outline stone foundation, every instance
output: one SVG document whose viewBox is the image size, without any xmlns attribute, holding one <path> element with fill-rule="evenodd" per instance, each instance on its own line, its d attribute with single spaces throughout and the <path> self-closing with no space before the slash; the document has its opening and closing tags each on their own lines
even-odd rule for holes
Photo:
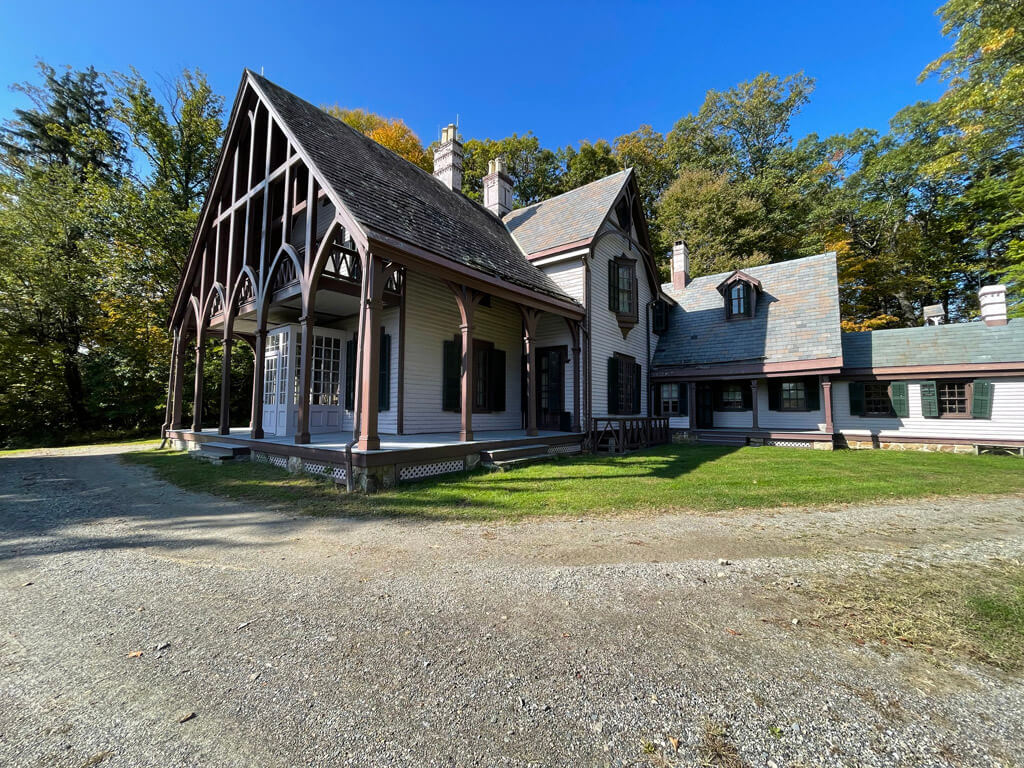
<svg viewBox="0 0 1024 768">
<path fill-rule="evenodd" d="M 975 446 L 967 444 L 927 443 L 878 440 L 845 438 L 844 447 L 856 450 L 878 449 L 900 451 L 913 451 L 964 454 L 975 454 Z"/>
</svg>

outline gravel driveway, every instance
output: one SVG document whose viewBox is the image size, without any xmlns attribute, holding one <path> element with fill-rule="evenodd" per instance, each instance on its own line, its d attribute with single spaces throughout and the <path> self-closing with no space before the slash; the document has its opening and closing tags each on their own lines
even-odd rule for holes
<svg viewBox="0 0 1024 768">
<path fill-rule="evenodd" d="M 107 453 L 79 449 L 0 457 L 0 766 L 434 766 L 699 765 L 717 744 L 723 766 L 1000 766 L 1024 763 L 1024 682 L 985 667 L 940 665 L 916 652 L 883 653 L 815 632 L 766 598 L 766 583 L 814 570 L 859 568 L 893 562 L 1024 554 L 1024 499 L 954 500 L 833 509 L 481 524 L 302 518 L 178 490 Z"/>
</svg>

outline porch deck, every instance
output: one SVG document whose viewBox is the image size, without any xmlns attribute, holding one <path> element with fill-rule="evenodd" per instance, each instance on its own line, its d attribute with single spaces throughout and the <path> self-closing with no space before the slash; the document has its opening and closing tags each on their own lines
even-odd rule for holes
<svg viewBox="0 0 1024 768">
<path fill-rule="evenodd" d="M 354 465 L 365 467 L 388 465 L 401 465 L 462 457 L 487 451 L 530 445 L 546 445 L 551 452 L 558 453 L 580 445 L 585 436 L 581 433 L 550 431 L 540 431 L 538 435 L 527 436 L 525 429 L 509 430 L 477 431 L 472 441 L 460 441 L 458 433 L 380 434 L 381 446 L 379 450 L 365 451 L 352 447 L 352 457 Z M 190 444 L 194 447 L 206 442 L 236 444 L 246 446 L 252 451 L 280 457 L 297 457 L 301 459 L 331 464 L 345 461 L 345 450 L 352 437 L 351 431 L 313 434 L 309 444 L 296 444 L 291 436 L 268 436 L 261 439 L 252 439 L 248 427 L 232 427 L 229 435 L 223 435 L 215 430 L 196 432 L 185 429 L 168 431 L 168 439 Z"/>
</svg>

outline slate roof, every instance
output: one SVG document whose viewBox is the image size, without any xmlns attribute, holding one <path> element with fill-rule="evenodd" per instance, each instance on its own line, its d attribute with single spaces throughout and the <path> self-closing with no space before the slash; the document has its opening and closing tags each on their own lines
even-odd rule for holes
<svg viewBox="0 0 1024 768">
<path fill-rule="evenodd" d="M 503 219 L 524 253 L 533 254 L 594 237 L 631 173 L 630 168 L 533 205 L 511 211 Z"/>
<path fill-rule="evenodd" d="M 319 174 L 337 195 L 362 227 L 386 234 L 522 287 L 534 290 L 564 301 L 575 303 L 550 277 L 528 262 L 502 221 L 478 204 L 444 186 L 439 180 L 320 109 L 259 75 L 248 70 L 249 76 L 297 140 Z"/>
<path fill-rule="evenodd" d="M 989 326 L 979 320 L 975 322 L 849 333 L 841 334 L 845 367 L 850 369 L 958 364 L 1019 363 L 1024 369 L 1024 319 L 1011 319 L 1006 326 Z"/>
<path fill-rule="evenodd" d="M 774 363 L 839 357 L 842 353 L 836 260 L 834 252 L 810 257 L 745 269 L 745 273 L 761 282 L 764 291 L 758 296 L 754 318 L 726 320 L 724 298 L 716 288 L 731 272 L 693 279 L 684 289 L 676 290 L 668 283 L 662 289 L 678 303 L 670 309 L 668 331 L 659 338 L 654 357 L 654 365 L 677 367 Z"/>
</svg>

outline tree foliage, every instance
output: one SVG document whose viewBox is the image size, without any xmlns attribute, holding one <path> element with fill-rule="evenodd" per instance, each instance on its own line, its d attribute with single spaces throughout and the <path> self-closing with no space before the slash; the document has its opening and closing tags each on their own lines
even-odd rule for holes
<svg viewBox="0 0 1024 768">
<path fill-rule="evenodd" d="M 398 155 L 429 172 L 433 171 L 433 157 L 431 153 L 426 152 L 418 136 L 401 119 L 384 117 L 360 108 L 350 109 L 336 105 L 324 108 L 326 112 L 352 127 Z"/>
</svg>

